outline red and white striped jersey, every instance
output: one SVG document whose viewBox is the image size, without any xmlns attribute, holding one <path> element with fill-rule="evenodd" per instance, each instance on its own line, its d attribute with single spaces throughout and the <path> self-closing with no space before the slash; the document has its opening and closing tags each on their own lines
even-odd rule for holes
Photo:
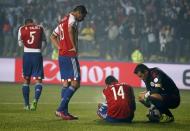
<svg viewBox="0 0 190 131">
<path fill-rule="evenodd" d="M 74 43 L 77 50 L 78 50 L 78 23 L 75 18 L 72 14 L 68 14 L 70 15 L 65 16 L 60 22 L 58 26 L 54 29 L 53 33 L 56 37 L 57 35 L 59 39 L 60 48 L 59 51 L 59 55 L 62 56 L 76 56 L 77 54 L 77 52 L 73 51 L 68 51 L 73 48 L 69 34 L 69 27 L 71 27 L 71 25 L 74 29 Z"/>
<path fill-rule="evenodd" d="M 132 87 L 124 83 L 115 83 L 115 84 L 107 86 L 103 91 L 103 93 L 106 99 L 108 108 L 107 115 L 113 118 L 122 119 L 126 118 L 130 116 L 134 113 L 136 107 L 135 106 L 135 99 Z"/>
<path fill-rule="evenodd" d="M 19 28 L 18 35 L 18 42 L 20 46 L 24 45 L 24 52 L 41 52 L 42 42 L 42 41 L 46 41 L 46 40 L 43 28 L 41 26 L 34 24 L 29 24 L 31 25 L 26 25 Z"/>
</svg>

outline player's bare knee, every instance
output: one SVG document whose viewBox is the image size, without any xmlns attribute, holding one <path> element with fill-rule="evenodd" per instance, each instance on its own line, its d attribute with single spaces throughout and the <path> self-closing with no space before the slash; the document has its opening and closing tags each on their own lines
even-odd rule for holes
<svg viewBox="0 0 190 131">
<path fill-rule="evenodd" d="M 28 84 L 29 86 L 30 82 L 30 78 L 28 77 L 24 77 L 24 84 Z"/>
<path fill-rule="evenodd" d="M 38 83 L 42 83 L 42 79 L 36 79 L 35 82 Z"/>
<path fill-rule="evenodd" d="M 78 89 L 80 86 L 80 82 L 76 81 L 72 81 L 71 84 L 71 86 L 75 88 L 76 89 Z"/>
<path fill-rule="evenodd" d="M 69 82 L 67 81 L 62 81 L 63 88 L 64 87 L 68 87 L 69 86 Z"/>
</svg>

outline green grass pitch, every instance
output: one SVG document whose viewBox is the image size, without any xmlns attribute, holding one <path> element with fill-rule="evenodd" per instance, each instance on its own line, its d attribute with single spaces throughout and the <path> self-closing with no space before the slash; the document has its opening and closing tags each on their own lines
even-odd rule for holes
<svg viewBox="0 0 190 131">
<path fill-rule="evenodd" d="M 79 116 L 79 120 L 68 121 L 64 121 L 55 117 L 54 113 L 60 101 L 60 85 L 44 85 L 43 91 L 39 103 L 37 111 L 23 111 L 23 101 L 21 91 L 21 84 L 0 83 L 0 131 L 7 130 L 21 131 L 25 130 L 29 131 L 31 130 L 48 131 L 61 131 L 59 130 L 68 131 L 130 131 L 156 131 L 160 130 L 165 131 L 186 131 L 190 130 L 190 91 L 180 90 L 181 96 L 181 105 L 176 109 L 172 111 L 175 117 L 175 123 L 146 123 L 147 119 L 145 116 L 146 112 L 146 108 L 137 102 L 137 108 L 134 119 L 133 123 L 129 124 L 124 123 L 120 124 L 113 124 L 107 123 L 99 119 L 96 113 L 97 107 L 97 103 L 102 101 L 101 87 L 81 87 L 76 93 L 73 97 L 70 103 L 70 112 L 75 115 Z M 33 86 L 31 86 L 30 91 L 30 100 L 32 101 L 34 90 Z M 134 89 L 136 97 L 139 92 L 144 89 Z"/>
</svg>

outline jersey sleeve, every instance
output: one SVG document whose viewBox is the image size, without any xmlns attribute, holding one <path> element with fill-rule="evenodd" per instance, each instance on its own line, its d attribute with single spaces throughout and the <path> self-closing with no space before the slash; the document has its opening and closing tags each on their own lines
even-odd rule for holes
<svg viewBox="0 0 190 131">
<path fill-rule="evenodd" d="M 70 15 L 68 23 L 68 26 L 73 26 L 71 27 L 77 28 L 77 22 L 74 17 L 75 16 Z"/>
<path fill-rule="evenodd" d="M 53 33 L 55 36 L 59 36 L 60 32 L 59 30 L 59 26 L 58 26 L 54 29 Z"/>
<path fill-rule="evenodd" d="M 134 111 L 136 110 L 136 105 L 134 92 L 132 87 L 129 87 L 130 97 L 131 100 L 130 103 L 131 101 L 130 105 L 130 109 Z"/>
</svg>

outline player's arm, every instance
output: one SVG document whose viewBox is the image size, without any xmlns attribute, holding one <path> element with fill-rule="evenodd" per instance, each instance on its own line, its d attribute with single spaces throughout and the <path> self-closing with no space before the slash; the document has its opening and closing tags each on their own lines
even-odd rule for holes
<svg viewBox="0 0 190 131">
<path fill-rule="evenodd" d="M 76 49 L 75 36 L 75 30 L 76 30 L 74 26 L 72 25 L 74 24 L 70 24 L 68 29 L 69 33 L 69 35 L 71 42 L 73 48 L 68 51 L 75 51 L 76 53 Z"/>
<path fill-rule="evenodd" d="M 51 42 L 58 50 L 60 48 L 59 44 L 58 35 L 54 32 L 53 32 L 50 37 Z"/>
<path fill-rule="evenodd" d="M 41 47 L 42 51 L 46 48 L 47 44 L 46 38 L 43 28 L 42 29 L 42 49 Z"/>
<path fill-rule="evenodd" d="M 144 96 L 145 99 L 149 97 L 150 95 L 155 94 L 159 94 L 163 91 L 162 86 L 161 82 L 162 84 L 162 76 L 159 74 L 157 74 L 155 78 L 153 80 L 154 84 L 154 88 L 152 89 L 150 90 L 152 91 L 147 91 Z"/>
<path fill-rule="evenodd" d="M 134 92 L 132 87 L 129 87 L 129 92 L 130 96 L 129 94 L 130 98 L 131 102 L 130 100 L 131 103 L 129 104 L 131 105 L 130 110 L 131 108 L 134 112 L 136 109 L 136 105 Z"/>
<path fill-rule="evenodd" d="M 23 42 L 21 38 L 21 28 L 19 28 L 18 33 L 18 44 L 21 48 L 23 46 Z"/>
</svg>

